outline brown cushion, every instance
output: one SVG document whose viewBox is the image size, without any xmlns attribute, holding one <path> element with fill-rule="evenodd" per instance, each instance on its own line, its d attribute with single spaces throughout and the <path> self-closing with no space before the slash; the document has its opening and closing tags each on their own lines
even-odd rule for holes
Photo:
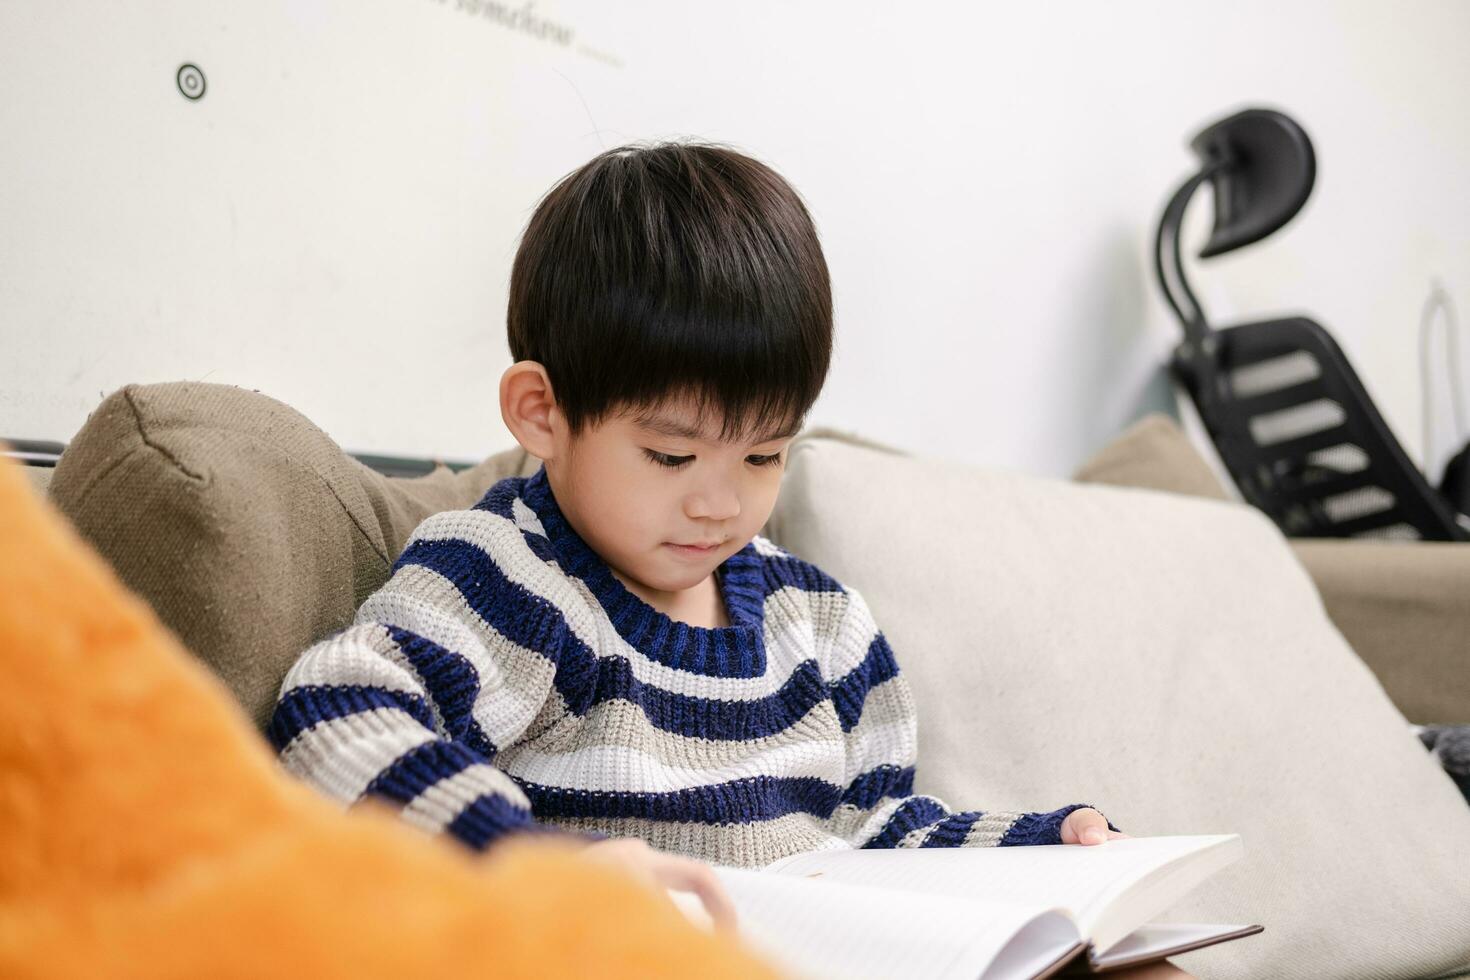
<svg viewBox="0 0 1470 980">
<path fill-rule="evenodd" d="M 1174 421 L 1167 416 L 1155 413 L 1140 420 L 1101 450 L 1077 471 L 1075 479 L 1079 482 L 1146 488 L 1224 500 L 1231 498 L 1205 460 Z"/>
<path fill-rule="evenodd" d="M 1386 542 L 1345 539 L 1292 539 L 1289 543 L 1313 579 L 1331 619 L 1363 661 L 1368 664 L 1400 711 L 1415 723 L 1470 723 L 1470 649 L 1463 638 L 1470 635 L 1470 545 L 1462 543 Z M 1148 488 L 1222 499 L 1227 496 L 1208 464 L 1183 431 L 1167 416 L 1154 414 L 1135 424 L 1080 468 L 1075 478 L 1081 482 Z"/>
<path fill-rule="evenodd" d="M 1333 539 L 1295 539 L 1290 544 L 1315 582 L 1331 619 L 1375 674 L 1406 719 L 1419 724 L 1470 724 L 1470 585 L 1470 544 L 1459 542 L 1394 542 Z"/>
<path fill-rule="evenodd" d="M 350 623 L 358 604 L 383 583 L 412 529 L 432 512 L 470 506 L 500 477 L 533 472 L 540 462 L 518 448 L 497 454 L 472 469 L 456 472 L 442 466 L 425 478 L 386 478 L 353 459 L 298 412 L 258 392 L 215 384 L 173 383 L 126 387 L 104 400 L 63 453 L 49 489 L 56 504 L 133 590 L 145 598 L 190 650 L 223 679 L 258 725 L 267 722 L 283 676 L 301 650 Z"/>
</svg>

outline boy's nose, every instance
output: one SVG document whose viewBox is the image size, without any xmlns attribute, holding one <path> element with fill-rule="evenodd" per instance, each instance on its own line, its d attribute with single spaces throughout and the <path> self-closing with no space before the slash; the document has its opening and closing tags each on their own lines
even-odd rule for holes
<svg viewBox="0 0 1470 980">
<path fill-rule="evenodd" d="M 739 515 L 740 507 L 738 496 L 732 491 L 715 488 L 708 488 L 699 492 L 691 494 L 686 499 L 686 515 L 691 518 L 715 520 L 729 520 Z"/>
</svg>

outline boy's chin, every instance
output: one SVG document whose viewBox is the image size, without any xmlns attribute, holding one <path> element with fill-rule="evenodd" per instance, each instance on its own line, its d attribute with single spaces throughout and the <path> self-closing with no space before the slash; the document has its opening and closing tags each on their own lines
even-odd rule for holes
<svg viewBox="0 0 1470 980">
<path fill-rule="evenodd" d="M 690 569 L 678 574 L 671 574 L 667 572 L 661 575 L 651 575 L 650 579 L 644 580 L 646 585 L 661 592 L 673 593 L 686 591 L 699 585 L 707 579 L 713 570 L 713 564 L 710 568 L 699 570 Z"/>
<path fill-rule="evenodd" d="M 663 592 L 677 592 L 684 591 L 699 585 L 707 580 L 721 561 L 721 556 L 713 555 L 707 558 L 694 560 L 677 558 L 666 558 L 652 567 L 644 569 L 646 576 L 641 576 L 640 581 L 650 588 Z"/>
</svg>

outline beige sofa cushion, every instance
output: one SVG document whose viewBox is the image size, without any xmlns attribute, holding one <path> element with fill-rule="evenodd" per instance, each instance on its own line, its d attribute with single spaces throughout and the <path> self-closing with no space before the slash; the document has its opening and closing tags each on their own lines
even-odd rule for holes
<svg viewBox="0 0 1470 980">
<path fill-rule="evenodd" d="M 1262 922 L 1263 935 L 1179 957 L 1179 965 L 1207 978 L 1423 977 L 1470 963 L 1470 809 L 1327 618 L 1311 582 L 1270 521 L 1245 506 L 1148 491 L 1071 484 L 886 453 L 816 438 L 795 447 L 771 532 L 776 541 L 864 593 L 914 687 L 922 724 L 918 786 L 959 807 L 1044 809 L 1088 800 L 1133 835 L 1239 832 L 1248 854 L 1169 915 L 1175 921 Z"/>
<path fill-rule="evenodd" d="M 1394 703 L 1410 721 L 1421 724 L 1470 724 L 1470 544 L 1453 542 L 1397 542 L 1339 539 L 1292 539 L 1290 545 L 1311 576 L 1333 622 L 1382 683 Z M 1077 481 L 1150 488 L 1219 499 L 1226 495 L 1207 462 L 1180 427 L 1164 415 L 1151 415 L 1128 429 L 1078 470 Z"/>
<path fill-rule="evenodd" d="M 351 622 L 358 604 L 383 582 L 410 532 L 424 517 L 441 510 L 470 506 L 497 478 L 533 470 L 540 463 L 519 449 L 496 455 L 470 470 L 455 473 L 445 467 L 419 479 L 389 479 L 358 463 L 298 412 L 257 392 L 215 384 L 176 383 L 123 388 L 105 400 L 68 445 L 50 485 L 53 500 L 134 592 L 148 600 L 168 627 L 224 680 L 259 725 L 267 723 L 283 675 L 302 650 Z"/>
</svg>

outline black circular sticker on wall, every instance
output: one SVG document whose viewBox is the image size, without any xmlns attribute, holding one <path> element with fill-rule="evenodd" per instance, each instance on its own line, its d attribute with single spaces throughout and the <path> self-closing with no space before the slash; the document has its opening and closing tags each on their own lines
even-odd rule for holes
<svg viewBox="0 0 1470 980">
<path fill-rule="evenodd" d="M 177 86 L 186 99 L 198 100 L 205 94 L 206 82 L 203 72 L 196 66 L 186 62 L 178 70 L 176 77 Z"/>
</svg>

